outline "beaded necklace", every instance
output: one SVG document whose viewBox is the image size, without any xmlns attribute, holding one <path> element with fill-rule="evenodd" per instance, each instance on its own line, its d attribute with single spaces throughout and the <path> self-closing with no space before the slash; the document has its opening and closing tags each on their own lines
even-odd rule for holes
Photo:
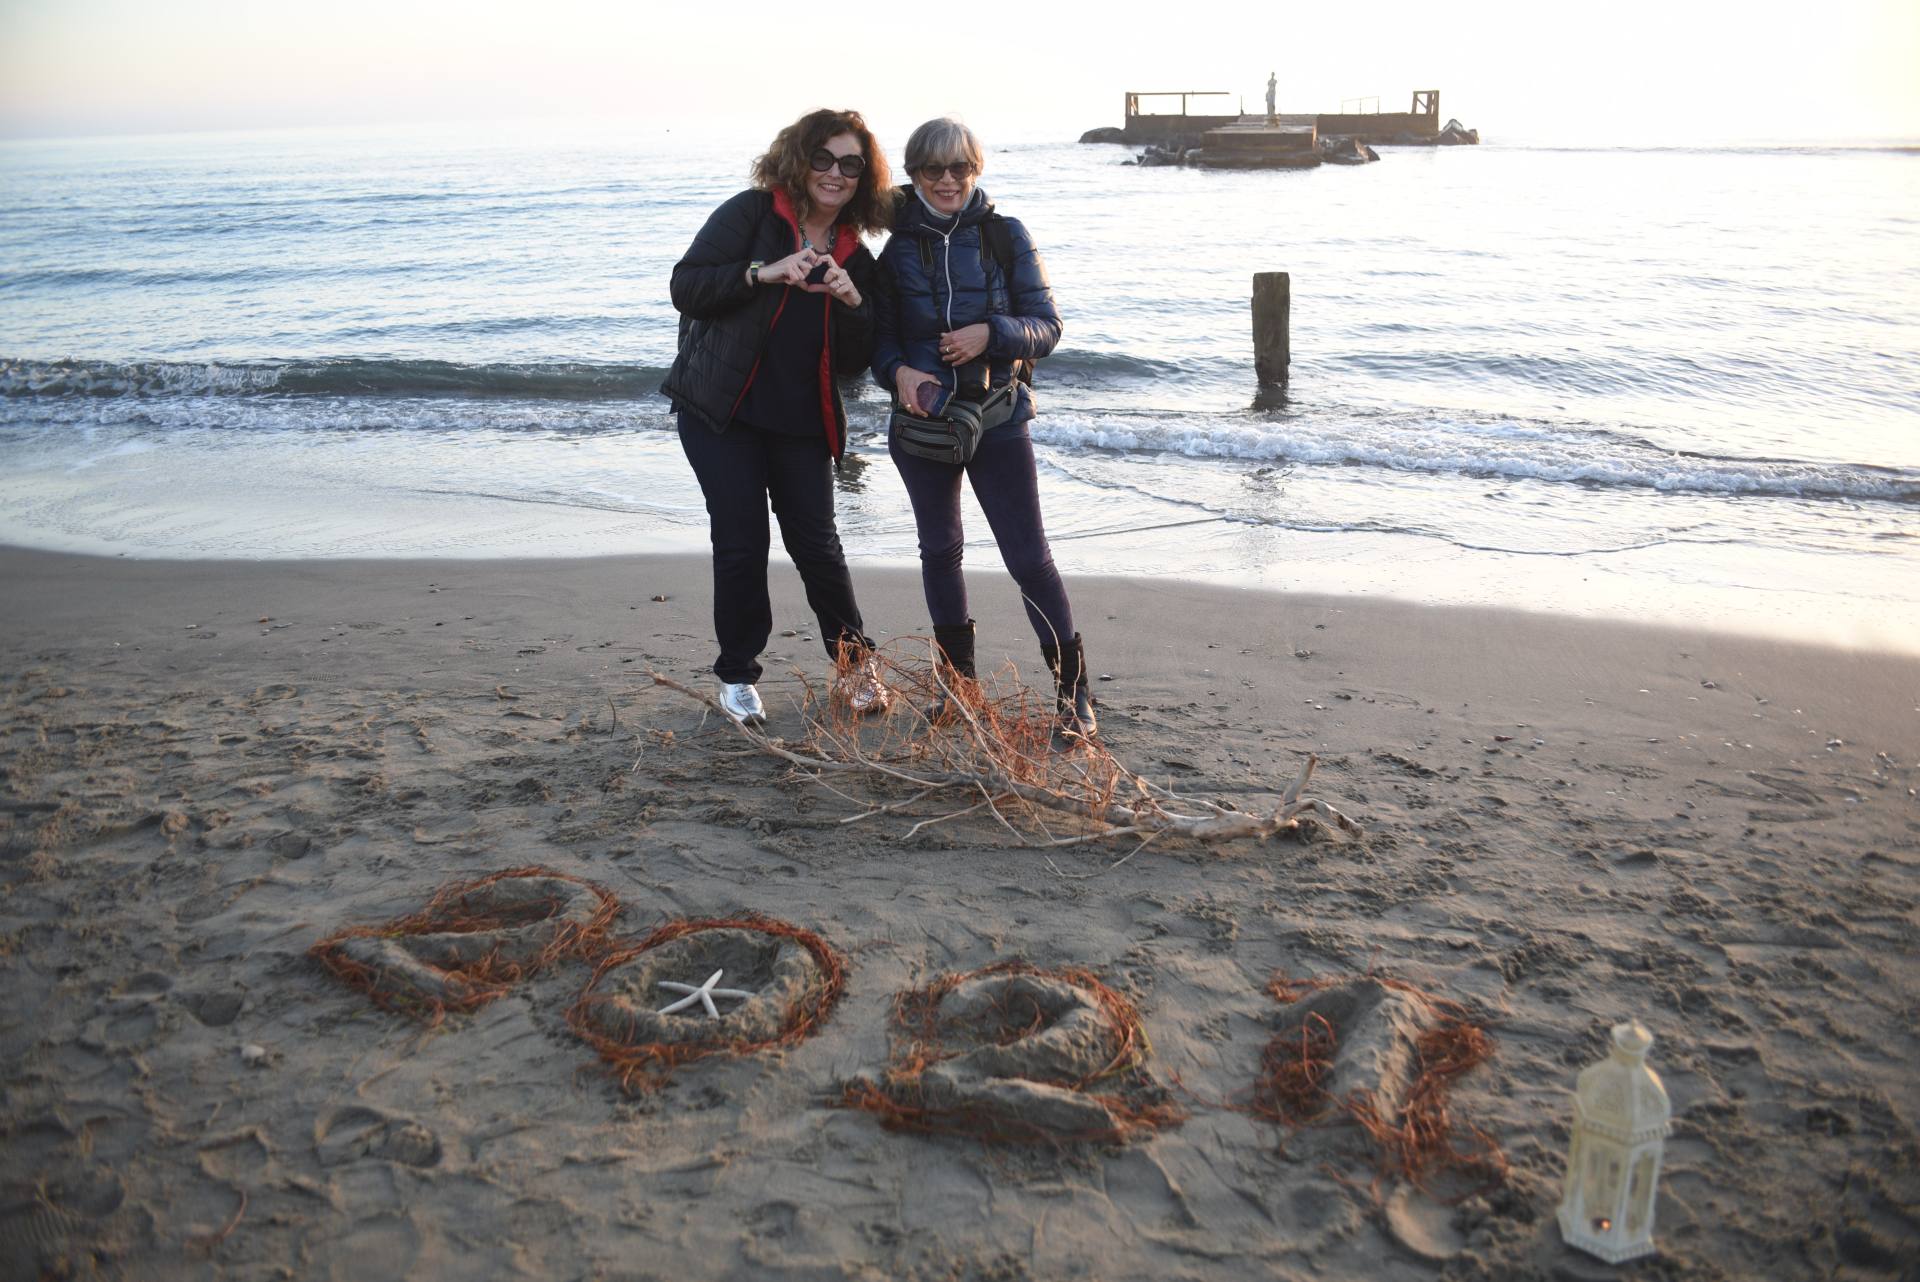
<svg viewBox="0 0 1920 1282">
<path fill-rule="evenodd" d="M 829 224 L 824 246 L 815 246 L 809 238 L 804 225 L 800 225 L 799 232 L 802 249 L 814 249 L 831 257 L 835 245 L 837 241 L 838 231 L 837 225 Z"/>
</svg>

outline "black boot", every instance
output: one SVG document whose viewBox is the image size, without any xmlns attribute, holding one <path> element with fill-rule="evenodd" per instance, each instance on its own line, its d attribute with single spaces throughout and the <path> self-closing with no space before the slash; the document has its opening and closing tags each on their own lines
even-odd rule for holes
<svg viewBox="0 0 1920 1282">
<path fill-rule="evenodd" d="M 977 678 L 975 659 L 975 624 L 970 620 L 961 625 L 934 625 L 934 635 L 937 648 L 936 669 L 939 679 L 949 688 L 958 688 L 959 681 L 974 682 Z M 927 711 L 927 720 L 938 725 L 954 712 L 946 689 L 938 689 Z"/>
<path fill-rule="evenodd" d="M 1082 638 L 1077 632 L 1065 648 L 1042 643 L 1043 656 L 1056 681 L 1056 702 L 1060 729 L 1063 734 L 1072 737 L 1090 737 L 1097 733 L 1097 724 L 1085 668 Z"/>
</svg>

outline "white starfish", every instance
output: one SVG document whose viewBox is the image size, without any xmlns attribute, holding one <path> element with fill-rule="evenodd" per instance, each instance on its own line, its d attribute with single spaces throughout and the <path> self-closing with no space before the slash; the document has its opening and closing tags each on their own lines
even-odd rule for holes
<svg viewBox="0 0 1920 1282">
<path fill-rule="evenodd" d="M 741 990 L 723 989 L 714 987 L 724 972 L 718 969 L 701 984 L 697 986 L 671 981 L 657 981 L 657 986 L 687 995 L 657 1011 L 658 1014 L 674 1013 L 692 1005 L 697 1001 L 703 1005 L 707 1014 L 715 1018 L 719 1018 L 719 1012 L 714 1002 L 713 997 L 721 997 L 743 1000 L 749 999 L 755 995 Z"/>
</svg>

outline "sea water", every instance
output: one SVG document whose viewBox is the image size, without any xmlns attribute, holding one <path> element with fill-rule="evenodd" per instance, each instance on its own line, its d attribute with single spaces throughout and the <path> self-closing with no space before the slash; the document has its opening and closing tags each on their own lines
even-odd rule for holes
<svg viewBox="0 0 1920 1282">
<path fill-rule="evenodd" d="M 1127 148 L 990 137 L 983 186 L 1041 247 L 1066 326 L 1059 350 L 1038 366 L 1036 440 L 1048 526 L 1062 568 L 1680 622 L 1920 650 L 1920 148 L 1876 144 L 1576 149 L 1493 140 L 1477 148 L 1383 149 L 1380 164 L 1309 171 L 1223 172 L 1132 167 Z M 204 135 L 0 144 L 0 542 L 140 557 L 551 556 L 704 549 L 706 514 L 657 389 L 676 347 L 669 272 L 712 207 L 742 186 L 758 138 L 530 126 Z M 847 382 L 852 446 L 838 480 L 842 535 L 855 560 L 913 561 L 917 546 L 904 492 L 884 450 L 885 395 L 868 380 Z M 1292 273 L 1292 379 L 1283 394 L 1256 387 L 1249 329 L 1252 274 Z M 973 511 L 968 564 L 997 576 L 997 554 Z"/>
</svg>

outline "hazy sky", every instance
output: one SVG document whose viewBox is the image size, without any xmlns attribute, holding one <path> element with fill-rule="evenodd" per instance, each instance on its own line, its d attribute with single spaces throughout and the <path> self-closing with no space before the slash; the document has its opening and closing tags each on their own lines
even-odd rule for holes
<svg viewBox="0 0 1920 1282">
<path fill-rule="evenodd" d="M 1258 107 L 1269 70 L 1278 70 L 1283 111 L 1336 110 L 1343 98 L 1378 94 L 1385 109 L 1402 109 L 1412 88 L 1441 88 L 1443 112 L 1498 138 L 1573 139 L 1920 137 L 1920 1 L 1624 0 L 1581 6 L 1542 0 L 1374 0 L 1364 21 L 1339 7 L 1259 3 L 1149 6 L 1035 3 L 834 5 L 723 0 L 712 4 L 574 0 L 330 0 L 295 5 L 264 0 L 0 0 L 0 135 L 23 136 L 578 116 L 637 126 L 762 125 L 816 105 L 858 106 L 889 135 L 931 115 L 953 112 L 994 133 L 1046 138 L 1118 121 L 1124 89 L 1227 89 Z"/>
</svg>

